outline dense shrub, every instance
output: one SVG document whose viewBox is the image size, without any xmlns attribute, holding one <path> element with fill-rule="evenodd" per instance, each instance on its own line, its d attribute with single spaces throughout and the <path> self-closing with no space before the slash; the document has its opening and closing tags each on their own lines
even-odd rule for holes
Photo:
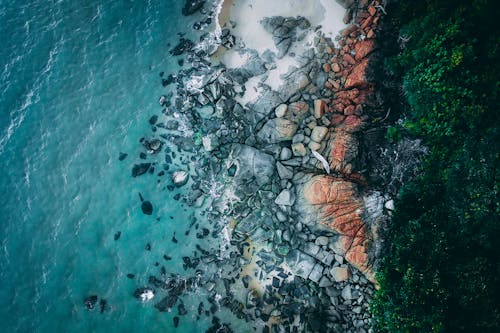
<svg viewBox="0 0 500 333">
<path fill-rule="evenodd" d="M 390 229 L 385 236 L 388 243 L 378 277 L 380 288 L 372 305 L 375 332 L 500 332 L 500 219 L 499 198 L 500 122 L 498 93 L 499 89 L 500 57 L 495 1 L 483 0 L 457 1 L 403 0 L 394 4 L 387 17 L 399 30 L 401 44 L 405 44 L 398 54 L 388 58 L 385 68 L 400 82 L 407 111 L 404 115 L 407 119 L 402 128 L 406 134 L 421 137 L 430 149 L 421 176 L 403 188 L 397 202 Z M 394 136 L 395 131 L 387 134 Z"/>
</svg>

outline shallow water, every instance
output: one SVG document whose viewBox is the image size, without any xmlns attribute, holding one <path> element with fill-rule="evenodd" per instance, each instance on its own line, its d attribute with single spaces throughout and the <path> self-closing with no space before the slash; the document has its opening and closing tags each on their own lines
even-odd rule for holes
<svg viewBox="0 0 500 333">
<path fill-rule="evenodd" d="M 177 33 L 191 28 L 193 19 L 180 16 L 183 1 L 91 1 L 23 2 L 25 1 L 0 1 L 0 33 L 3 43 L 0 53 L 0 168 L 2 175 L 0 179 L 0 232 L 1 242 L 0 265 L 0 319 L 4 332 L 72 332 L 105 331 L 110 332 L 171 331 L 173 313 L 160 313 L 149 303 L 143 304 L 132 297 L 134 289 L 145 284 L 149 275 L 159 273 L 155 261 L 165 266 L 168 273 L 183 273 L 181 256 L 192 254 L 194 244 L 187 243 L 184 233 L 195 211 L 185 209 L 171 197 L 176 193 L 165 190 L 166 181 L 158 182 L 151 174 L 132 179 L 130 170 L 142 149 L 139 139 L 150 132 L 149 117 L 162 111 L 156 100 L 165 90 L 160 83 L 159 72 L 171 73 L 177 70 L 177 60 L 169 56 L 168 51 L 177 41 Z M 192 312 L 180 318 L 179 332 L 197 332 L 208 326 L 208 318 L 195 321 Z M 93 293 L 108 301 L 105 311 L 86 311 L 82 300 Z M 152 216 L 142 214 L 139 193 L 154 204 Z M 192 294 L 182 298 L 188 309 L 195 309 L 203 295 Z M 120 151 L 129 154 L 122 163 L 118 158 Z M 125 277 L 129 272 L 136 275 L 134 281 Z M 165 253 L 174 259 L 167 262 L 162 258 Z M 174 231 L 179 244 L 171 242 Z M 114 236 L 119 230 L 122 236 L 115 241 Z M 144 249 L 149 242 L 152 248 L 150 252 Z"/>
</svg>

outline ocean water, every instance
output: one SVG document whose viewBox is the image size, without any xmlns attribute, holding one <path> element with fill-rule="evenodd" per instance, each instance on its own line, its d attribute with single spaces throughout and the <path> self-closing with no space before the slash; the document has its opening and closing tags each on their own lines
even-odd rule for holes
<svg viewBox="0 0 500 333">
<path fill-rule="evenodd" d="M 0 34 L 2 41 L 0 52 L 0 261 L 0 321 L 4 332 L 172 332 L 172 318 L 178 312 L 162 313 L 155 309 L 152 302 L 143 304 L 132 296 L 135 289 L 146 284 L 149 275 L 158 273 L 157 261 L 170 273 L 183 273 L 181 256 L 191 254 L 193 245 L 184 234 L 190 219 L 198 213 L 184 207 L 172 197 L 182 189 L 170 192 L 165 189 L 165 182 L 151 175 L 131 178 L 131 169 L 143 149 L 138 140 L 151 132 L 148 119 L 162 110 L 156 101 L 165 91 L 160 82 L 159 72 L 172 73 L 178 69 L 177 60 L 167 53 L 177 42 L 179 32 L 190 31 L 194 18 L 180 15 L 184 1 L 113 1 L 90 1 L 1 0 L 0 5 Z M 181 318 L 177 332 L 198 332 L 209 326 L 209 317 L 195 320 L 193 311 L 203 296 L 200 291 L 182 298 L 190 314 Z M 83 305 L 84 298 L 94 294 L 107 301 L 105 312 L 89 311 Z M 139 193 L 154 204 L 152 216 L 142 214 Z M 117 160 L 120 152 L 129 154 L 123 162 Z M 163 261 L 163 254 L 173 257 L 171 261 Z M 136 275 L 135 279 L 127 279 L 128 272 Z M 119 230 L 122 236 L 114 241 L 114 236 Z M 171 240 L 175 232 L 178 244 Z M 144 250 L 149 242 L 152 251 Z"/>
</svg>

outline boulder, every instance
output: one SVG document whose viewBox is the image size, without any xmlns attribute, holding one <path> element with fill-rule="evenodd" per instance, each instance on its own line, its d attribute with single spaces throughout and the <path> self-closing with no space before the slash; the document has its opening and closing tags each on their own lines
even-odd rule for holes
<svg viewBox="0 0 500 333">
<path fill-rule="evenodd" d="M 282 118 L 275 118 L 267 121 L 260 131 L 257 134 L 257 139 L 262 142 L 273 143 L 277 143 L 283 141 L 287 141 L 292 139 L 298 128 L 298 126 L 295 122 L 288 119 Z"/>
<path fill-rule="evenodd" d="M 348 279 L 349 275 L 348 268 L 346 267 L 333 267 L 330 271 L 330 273 L 332 277 L 335 282 L 342 282 Z"/>
<path fill-rule="evenodd" d="M 277 197 L 276 196 L 275 203 L 278 205 L 288 206 L 292 206 L 293 205 L 295 201 L 295 197 L 294 193 L 287 189 L 283 189 Z"/>
<path fill-rule="evenodd" d="M 285 104 L 280 104 L 277 108 L 276 106 L 275 113 L 276 117 L 279 118 L 284 117 L 287 111 L 288 106 Z"/>
<path fill-rule="evenodd" d="M 369 59 L 365 57 L 362 61 L 355 65 L 348 76 L 344 85 L 346 89 L 357 88 L 363 89 L 368 87 L 368 84 L 366 75 L 366 71 L 368 64 Z"/>
<path fill-rule="evenodd" d="M 318 283 L 322 277 L 324 268 L 321 264 L 317 263 L 316 263 L 308 277 L 310 280 L 316 283 Z"/>
<path fill-rule="evenodd" d="M 172 175 L 172 180 L 175 186 L 180 187 L 186 184 L 189 178 L 189 174 L 186 171 L 182 170 L 177 170 L 179 171 L 175 171 Z"/>
<path fill-rule="evenodd" d="M 316 99 L 314 102 L 314 117 L 317 119 L 319 119 L 324 115 L 325 109 L 326 106 L 324 101 L 320 99 Z"/>
<path fill-rule="evenodd" d="M 300 157 L 306 156 L 307 152 L 307 151 L 303 143 L 296 143 L 292 145 L 292 150 L 294 155 L 297 156 L 302 156 Z"/>
<path fill-rule="evenodd" d="M 151 165 L 151 163 L 142 163 L 138 164 L 135 164 L 132 169 L 132 176 L 135 177 L 139 176 L 147 172 L 149 169 Z"/>
<path fill-rule="evenodd" d="M 285 147 L 284 146 L 281 150 L 280 155 L 280 159 L 281 161 L 288 160 L 291 158 L 293 153 L 292 152 L 289 148 Z"/>
<path fill-rule="evenodd" d="M 308 255 L 298 250 L 292 250 L 285 256 L 285 261 L 288 266 L 290 270 L 293 274 L 306 279 L 308 278 L 315 265 L 315 259 Z"/>
<path fill-rule="evenodd" d="M 330 150 L 329 154 L 325 156 L 330 166 L 331 170 L 344 174 L 350 174 L 354 163 L 357 157 L 358 151 L 359 143 L 355 136 L 345 131 L 337 130 L 331 134 L 328 146 Z"/>
<path fill-rule="evenodd" d="M 373 51 L 375 43 L 373 39 L 364 39 L 366 40 L 358 41 L 354 46 L 355 56 L 355 60 L 359 61 L 360 60 L 366 57 Z"/>
<path fill-rule="evenodd" d="M 312 130 L 311 135 L 311 140 L 312 140 L 320 144 L 325 137 L 328 132 L 328 128 L 326 127 L 321 126 L 317 126 Z"/>
<path fill-rule="evenodd" d="M 186 0 L 184 7 L 182 9 L 182 14 L 186 16 L 191 15 L 195 13 L 200 10 L 203 6 L 205 2 L 205 0 Z"/>
<path fill-rule="evenodd" d="M 286 118 L 294 122 L 299 123 L 307 116 L 309 109 L 309 105 L 305 102 L 301 101 L 297 101 L 297 102 L 292 103 L 288 106 L 287 111 L 285 115 Z"/>
<path fill-rule="evenodd" d="M 306 176 L 296 182 L 298 205 L 295 206 L 303 223 L 310 224 L 318 223 L 335 231 L 338 235 L 335 242 L 331 244 L 333 251 L 342 256 L 350 263 L 364 273 L 368 279 L 374 282 L 374 276 L 368 258 L 368 245 L 371 238 L 371 230 L 367 229 L 363 217 L 365 209 L 363 202 L 357 193 L 357 185 L 349 181 L 327 175 Z"/>
<path fill-rule="evenodd" d="M 282 163 L 278 162 L 277 161 L 276 165 L 279 177 L 282 179 L 292 179 L 294 174 L 292 169 L 283 165 Z"/>
<path fill-rule="evenodd" d="M 235 163 L 237 166 L 237 170 L 234 176 L 235 181 L 239 184 L 248 187 L 252 187 L 256 190 L 260 186 L 269 183 L 275 172 L 275 161 L 272 155 L 266 153 L 253 147 L 241 144 L 235 144 L 232 146 L 233 152 L 233 156 L 235 156 Z"/>
</svg>

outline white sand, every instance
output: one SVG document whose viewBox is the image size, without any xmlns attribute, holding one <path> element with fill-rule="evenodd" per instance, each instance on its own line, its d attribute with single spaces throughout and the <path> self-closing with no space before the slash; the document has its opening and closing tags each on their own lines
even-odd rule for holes
<svg viewBox="0 0 500 333">
<path fill-rule="evenodd" d="M 321 30 L 326 36 L 333 39 L 340 31 L 346 27 L 342 20 L 346 10 L 334 0 L 241 0 L 226 4 L 230 9 L 230 13 L 224 14 L 237 23 L 236 27 L 231 30 L 237 39 L 237 43 L 242 43 L 246 49 L 254 49 L 261 55 L 267 50 L 277 54 L 277 49 L 274 44 L 271 34 L 264 29 L 260 22 L 266 17 L 278 16 L 291 17 L 302 16 L 310 21 L 312 28 L 308 34 L 302 41 L 294 43 L 290 51 L 299 55 L 309 48 L 313 47 L 314 29 L 318 24 L 322 26 Z M 298 67 L 297 60 L 287 55 L 281 59 L 276 59 L 274 63 L 275 67 L 267 72 L 267 77 L 263 83 L 269 86 L 274 90 L 278 90 L 283 83 L 282 75 L 287 73 L 291 67 Z M 243 67 L 250 56 L 239 51 L 237 47 L 223 53 L 219 60 L 229 68 Z M 260 96 L 258 84 L 264 78 L 260 76 L 250 80 L 245 84 L 246 92 L 238 101 L 244 105 L 255 100 Z"/>
<path fill-rule="evenodd" d="M 264 17 L 280 16 L 291 17 L 302 16 L 309 20 L 312 26 L 322 25 L 324 33 L 329 37 L 333 37 L 346 26 L 342 20 L 346 10 L 334 0 L 242 0 L 234 3 L 231 10 L 230 19 L 237 22 L 237 26 L 233 30 L 233 34 L 244 42 L 247 48 L 251 48 L 256 50 L 261 54 L 267 49 L 277 52 L 270 34 L 265 31 L 260 22 Z"/>
</svg>

